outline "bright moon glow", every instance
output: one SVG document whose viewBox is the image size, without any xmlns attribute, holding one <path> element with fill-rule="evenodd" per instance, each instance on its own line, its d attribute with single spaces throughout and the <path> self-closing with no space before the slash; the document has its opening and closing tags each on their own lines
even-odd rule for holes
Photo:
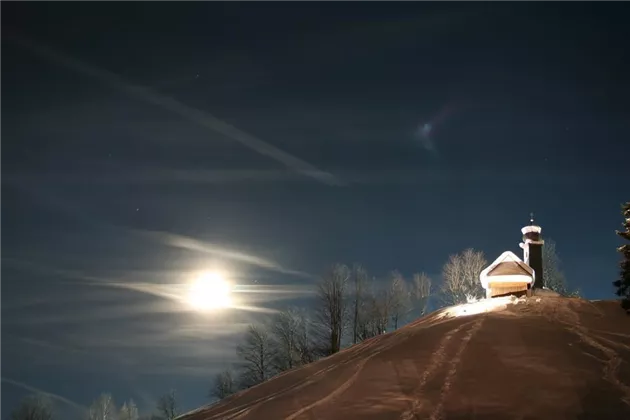
<svg viewBox="0 0 630 420">
<path fill-rule="evenodd" d="M 231 286 L 222 276 L 216 273 L 205 273 L 191 283 L 188 298 L 189 304 L 193 307 L 199 310 L 209 310 L 229 307 L 232 305 L 231 292 Z"/>
</svg>

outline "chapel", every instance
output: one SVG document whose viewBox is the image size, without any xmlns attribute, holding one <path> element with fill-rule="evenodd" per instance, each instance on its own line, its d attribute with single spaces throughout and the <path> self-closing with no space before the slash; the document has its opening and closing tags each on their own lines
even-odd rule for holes
<svg viewBox="0 0 630 420">
<path fill-rule="evenodd" d="M 510 295 L 523 296 L 530 296 L 532 289 L 544 287 L 542 248 L 545 242 L 541 237 L 542 228 L 534 223 L 533 213 L 530 217 L 530 224 L 522 228 L 522 241 L 519 246 L 523 249 L 523 260 L 511 251 L 506 251 L 480 273 L 480 281 L 486 292 L 486 297 L 491 298 Z"/>
</svg>

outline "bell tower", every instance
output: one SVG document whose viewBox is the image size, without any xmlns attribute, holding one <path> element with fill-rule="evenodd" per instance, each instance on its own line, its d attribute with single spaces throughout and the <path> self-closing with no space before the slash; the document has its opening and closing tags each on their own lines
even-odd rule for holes
<svg viewBox="0 0 630 420">
<path fill-rule="evenodd" d="M 542 228 L 534 223 L 534 218 L 533 213 L 530 213 L 530 224 L 522 228 L 521 231 L 523 235 L 520 246 L 524 251 L 524 262 L 534 270 L 535 274 L 534 284 L 533 284 L 532 288 L 543 288 L 544 284 L 543 267 L 542 249 L 544 242 L 541 237 L 541 232 Z"/>
</svg>

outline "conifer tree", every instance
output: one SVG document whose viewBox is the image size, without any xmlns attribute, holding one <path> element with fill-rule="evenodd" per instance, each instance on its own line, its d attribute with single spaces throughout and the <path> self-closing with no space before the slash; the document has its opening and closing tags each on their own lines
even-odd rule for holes
<svg viewBox="0 0 630 420">
<path fill-rule="evenodd" d="M 617 249 L 622 255 L 622 260 L 620 264 L 621 269 L 620 274 L 620 278 L 612 283 L 617 289 L 616 294 L 622 298 L 622 306 L 626 311 L 630 312 L 630 244 L 626 243 Z M 630 242 L 630 202 L 627 202 L 622 205 L 622 214 L 624 218 L 624 231 L 616 231 L 617 235 Z"/>
</svg>

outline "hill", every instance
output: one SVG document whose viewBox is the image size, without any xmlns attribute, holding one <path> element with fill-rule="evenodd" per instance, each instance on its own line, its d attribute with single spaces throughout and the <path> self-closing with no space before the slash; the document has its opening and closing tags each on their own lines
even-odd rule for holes
<svg viewBox="0 0 630 420">
<path fill-rule="evenodd" d="M 526 299 L 503 298 L 443 309 L 420 319 L 394 332 L 374 338 L 314 363 L 282 374 L 266 382 L 210 406 L 204 407 L 182 416 L 181 420 L 238 419 L 384 419 L 604 419 L 630 418 L 630 319 L 616 302 L 554 297 L 534 297 Z"/>
</svg>

